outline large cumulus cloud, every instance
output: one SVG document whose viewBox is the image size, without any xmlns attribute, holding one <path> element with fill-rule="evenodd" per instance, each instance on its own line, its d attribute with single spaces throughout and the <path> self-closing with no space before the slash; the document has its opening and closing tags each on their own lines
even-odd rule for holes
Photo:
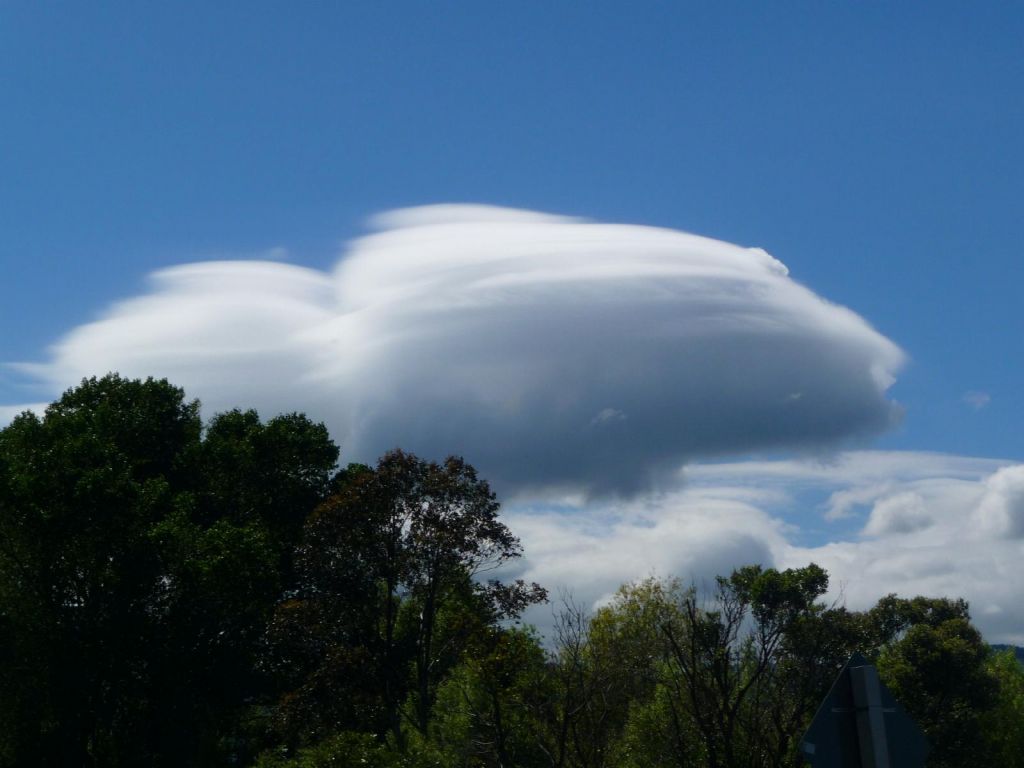
<svg viewBox="0 0 1024 768">
<path fill-rule="evenodd" d="M 349 459 L 369 460 L 395 444 L 431 457 L 461 452 L 506 491 L 558 486 L 595 492 L 634 490 L 688 459 L 777 447 L 812 449 L 883 430 L 895 416 L 886 392 L 903 359 L 899 349 L 851 311 L 827 302 L 790 278 L 784 265 L 764 252 L 665 229 L 602 223 L 482 206 L 432 206 L 392 212 L 377 218 L 376 231 L 351 243 L 331 273 L 266 261 L 209 262 L 175 267 L 153 275 L 149 292 L 113 306 L 98 320 L 74 329 L 52 347 L 50 359 L 29 369 L 57 389 L 111 369 L 130 376 L 165 375 L 203 400 L 208 411 L 251 405 L 269 413 L 300 408 L 327 422 Z"/>
</svg>

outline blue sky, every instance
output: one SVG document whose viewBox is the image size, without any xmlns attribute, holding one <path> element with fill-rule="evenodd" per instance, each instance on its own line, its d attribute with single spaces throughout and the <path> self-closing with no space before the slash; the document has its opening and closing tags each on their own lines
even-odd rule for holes
<svg viewBox="0 0 1024 768">
<path fill-rule="evenodd" d="M 1024 418 L 1020 238 L 1024 209 L 1024 9 L 1010 4 L 791 4 L 381 2 L 284 4 L 248 2 L 176 5 L 7 3 L 0 7 L 0 362 L 54 363 L 48 348 L 92 320 L 110 315 L 113 302 L 149 295 L 152 272 L 185 263 L 262 258 L 313 268 L 319 281 L 380 211 L 438 203 L 475 203 L 676 229 L 767 251 L 788 267 L 790 277 L 826 300 L 848 307 L 904 351 L 907 359 L 886 395 L 903 409 L 902 421 L 842 446 L 913 454 L 938 452 L 994 464 L 966 464 L 822 481 L 786 464 L 714 485 L 732 504 L 741 488 L 754 488 L 767 533 L 748 553 L 771 552 L 780 565 L 803 557 L 784 547 L 859 545 L 882 530 L 896 503 L 906 514 L 896 528 L 918 525 L 917 500 L 932 501 L 938 481 L 978 485 L 964 503 L 984 518 L 990 496 L 1017 498 L 998 468 L 1024 460 L 1019 435 Z M 6 365 L 0 371 L 0 407 L 47 401 L 71 381 Z M 820 517 L 833 493 L 860 492 L 862 517 Z M 731 457 L 789 462 L 791 452 L 763 456 L 762 443 L 739 441 Z M 763 478 L 781 473 L 795 490 L 780 497 Z M 723 457 L 676 445 L 678 456 L 716 462 Z M 107 360 L 101 338 L 90 342 L 98 365 Z M 229 405 L 210 385 L 194 395 Z M 295 387 L 292 407 L 316 409 Z M 637 455 L 662 449 L 651 440 Z"/>
</svg>

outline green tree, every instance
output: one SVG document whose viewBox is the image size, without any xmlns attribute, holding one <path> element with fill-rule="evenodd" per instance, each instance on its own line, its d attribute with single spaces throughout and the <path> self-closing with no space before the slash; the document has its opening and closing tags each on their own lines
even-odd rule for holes
<svg viewBox="0 0 1024 768">
<path fill-rule="evenodd" d="M 594 766 L 617 765 L 613 746 L 620 737 L 628 719 L 636 714 L 639 707 L 645 707 L 664 678 L 664 665 L 670 654 L 670 646 L 664 628 L 670 626 L 678 630 L 682 625 L 681 605 L 689 592 L 677 579 L 650 579 L 622 586 L 608 605 L 601 608 L 590 618 L 568 599 L 556 623 L 555 673 L 559 692 L 553 713 L 557 720 L 549 736 L 551 754 L 558 756 L 556 765 Z"/>
<path fill-rule="evenodd" d="M 254 768 L 411 768 L 398 754 L 379 742 L 372 734 L 353 732 L 343 732 L 334 735 L 313 746 L 300 749 L 293 757 L 270 749 L 260 756 Z"/>
<path fill-rule="evenodd" d="M 791 724 L 801 724 L 812 695 L 795 699 L 785 673 L 793 667 L 784 663 L 793 647 L 786 644 L 796 628 L 811 621 L 824 609 L 817 602 L 828 586 L 826 571 L 813 564 L 804 568 L 781 571 L 749 565 L 717 579 L 717 591 L 710 605 L 702 605 L 695 590 L 683 600 L 684 625 L 681 633 L 669 625 L 665 629 L 672 648 L 672 663 L 700 739 L 705 762 L 711 768 L 731 768 L 742 765 L 785 765 L 793 760 L 795 731 Z"/>
<path fill-rule="evenodd" d="M 599 721 L 604 732 L 597 739 L 604 744 L 605 763 L 614 766 L 669 765 L 677 766 L 696 759 L 698 741 L 679 676 L 675 674 L 670 662 L 672 652 L 668 634 L 683 635 L 685 618 L 683 607 L 693 591 L 677 579 L 648 579 L 620 587 L 611 603 L 595 612 L 589 631 L 589 653 L 601 677 L 607 679 L 602 696 L 606 713 Z"/>
<path fill-rule="evenodd" d="M 214 420 L 204 438 L 198 404 L 164 380 L 130 380 L 112 375 L 85 380 L 47 408 L 43 418 L 23 413 L 0 433 L 0 653 L 19 659 L 0 679 L 1 756 L 11 765 L 185 765 L 211 761 L 235 711 L 256 691 L 252 663 L 265 623 L 283 584 L 282 518 L 291 520 L 322 497 L 338 451 L 319 427 L 298 416 L 281 417 L 261 426 L 254 414 L 231 414 Z M 260 468 L 211 460 L 229 444 Z M 226 427 L 241 419 L 248 425 L 244 433 Z"/>
<path fill-rule="evenodd" d="M 796 741 L 842 664 L 866 635 L 864 616 L 818 602 L 827 587 L 827 573 L 813 566 L 782 571 L 750 565 L 718 580 L 716 594 L 706 597 L 675 579 L 650 579 L 622 587 L 610 603 L 588 620 L 581 610 L 570 606 L 556 627 L 555 692 L 546 730 L 553 766 L 657 765 L 786 766 L 797 764 Z"/>
<path fill-rule="evenodd" d="M 403 746 L 408 724 L 427 737 L 438 683 L 460 661 L 463 650 L 474 634 L 502 620 L 518 616 L 527 605 L 546 599 L 544 590 L 534 584 L 483 582 L 481 575 L 521 555 L 520 543 L 498 518 L 499 506 L 486 482 L 462 459 L 451 457 L 438 465 L 397 450 L 386 454 L 374 468 L 352 465 L 340 476 L 336 491 L 309 519 L 296 561 L 299 586 L 294 596 L 279 607 L 273 630 L 279 670 L 290 682 L 290 691 L 281 701 L 280 713 L 283 730 L 292 745 L 309 743 L 340 727 L 390 733 Z"/>
<path fill-rule="evenodd" d="M 5 542 L 0 569 L 0 597 L 17 653 L 34 669 L 30 678 L 13 678 L 2 700 L 28 703 L 13 732 L 15 761 L 47 765 L 86 765 L 99 760 L 116 765 L 113 755 L 141 750 L 146 656 L 154 637 L 150 616 L 151 598 L 161 578 L 160 558 L 149 537 L 151 526 L 173 512 L 177 500 L 170 487 L 184 474 L 178 458 L 200 439 L 198 404 L 185 401 L 182 392 L 162 382 L 131 382 L 114 377 L 86 381 L 48 408 L 43 419 L 24 413 L 0 433 L 0 447 L 7 476 L 0 508 L 0 537 Z"/>
<path fill-rule="evenodd" d="M 676 768 L 703 765 L 703 753 L 699 734 L 695 729 L 693 719 L 684 708 L 685 701 L 667 673 L 666 682 L 657 684 L 649 697 L 631 702 L 627 720 L 620 736 L 612 743 L 610 763 L 618 768 Z"/>
<path fill-rule="evenodd" d="M 983 716 L 998 703 L 999 682 L 987 667 L 991 652 L 978 631 L 971 623 L 967 603 L 962 600 L 917 597 L 910 600 L 902 600 L 890 595 L 875 608 L 897 631 L 896 638 L 882 649 L 877 662 L 880 676 L 923 729 L 931 742 L 929 765 L 938 768 L 975 764 L 984 754 L 984 741 L 981 724 Z"/>
<path fill-rule="evenodd" d="M 986 745 L 987 755 L 992 764 L 1007 768 L 1021 768 L 1024 764 L 1024 668 L 1012 648 L 1003 652 L 993 654 L 986 664 L 987 670 L 998 682 L 998 694 L 995 706 L 983 713 L 980 719 L 980 728 Z"/>
<path fill-rule="evenodd" d="M 474 637 L 459 664 L 439 687 L 436 706 L 437 714 L 431 726 L 431 735 L 450 765 L 468 768 L 528 768 L 551 765 L 539 735 L 541 722 L 537 717 L 553 693 L 544 650 L 531 630 L 491 627 Z"/>
<path fill-rule="evenodd" d="M 255 411 L 234 410 L 214 416 L 206 427 L 199 455 L 194 464 L 198 476 L 197 518 L 207 524 L 221 519 L 240 526 L 255 524 L 264 529 L 282 561 L 282 576 L 287 584 L 291 579 L 291 559 L 308 515 L 330 493 L 338 451 L 323 424 L 315 423 L 299 413 L 283 414 L 263 423 Z"/>
</svg>

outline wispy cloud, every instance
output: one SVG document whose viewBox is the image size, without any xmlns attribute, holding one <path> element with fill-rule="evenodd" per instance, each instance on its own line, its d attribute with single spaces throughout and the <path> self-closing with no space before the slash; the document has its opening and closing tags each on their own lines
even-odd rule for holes
<svg viewBox="0 0 1024 768">
<path fill-rule="evenodd" d="M 963 402 L 975 410 L 981 410 L 990 404 L 991 400 L 991 396 L 988 392 L 971 390 L 963 395 Z"/>
</svg>

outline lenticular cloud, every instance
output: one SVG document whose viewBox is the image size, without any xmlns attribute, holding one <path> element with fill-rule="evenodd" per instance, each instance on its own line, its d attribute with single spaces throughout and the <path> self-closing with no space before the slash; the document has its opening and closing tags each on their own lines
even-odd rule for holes
<svg viewBox="0 0 1024 768">
<path fill-rule="evenodd" d="M 541 486 L 628 493 L 688 459 L 778 447 L 813 450 L 886 428 L 895 413 L 885 393 L 902 361 L 902 352 L 855 313 L 823 300 L 790 278 L 784 264 L 764 252 L 665 229 L 602 223 L 482 206 L 447 205 L 393 211 L 375 219 L 376 231 L 351 243 L 330 274 L 277 262 L 239 261 L 191 264 L 157 272 L 148 293 L 113 306 L 101 320 L 74 329 L 52 348 L 50 361 L 32 369 L 58 388 L 113 369 L 129 376 L 164 375 L 202 399 L 207 412 L 251 404 L 266 414 L 301 409 L 327 422 L 348 460 L 367 460 L 396 445 L 429 456 L 462 453 L 507 492 Z"/>
</svg>

